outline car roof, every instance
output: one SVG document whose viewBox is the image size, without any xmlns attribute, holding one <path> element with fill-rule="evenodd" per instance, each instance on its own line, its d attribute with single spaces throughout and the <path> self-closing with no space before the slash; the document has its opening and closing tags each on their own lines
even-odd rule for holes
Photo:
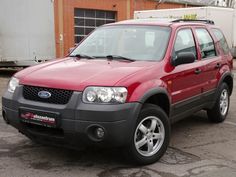
<svg viewBox="0 0 236 177">
<path fill-rule="evenodd" d="M 214 24 L 214 22 L 209 20 L 193 20 L 175 19 L 164 19 L 150 18 L 148 19 L 135 19 L 122 21 L 105 25 L 105 26 L 116 25 L 149 25 L 166 26 L 178 27 L 181 26 L 209 26 L 209 25 L 213 26 Z"/>
<path fill-rule="evenodd" d="M 121 23 L 122 25 L 125 24 L 144 25 L 158 25 L 165 26 L 169 26 L 171 25 L 171 21 L 164 19 L 157 19 L 159 20 L 155 19 L 132 19 L 134 20 L 129 20 L 121 21 L 114 24 L 120 25 Z"/>
</svg>

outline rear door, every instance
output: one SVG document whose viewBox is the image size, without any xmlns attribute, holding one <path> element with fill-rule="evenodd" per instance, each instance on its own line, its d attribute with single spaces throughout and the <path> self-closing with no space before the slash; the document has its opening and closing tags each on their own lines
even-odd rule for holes
<svg viewBox="0 0 236 177">
<path fill-rule="evenodd" d="M 214 44 L 214 41 L 212 37 L 207 28 L 201 27 L 196 27 L 195 30 L 196 40 L 199 46 L 200 54 L 200 61 L 204 66 L 202 74 L 202 81 L 203 85 L 202 94 L 206 96 L 210 95 L 209 96 L 214 94 L 215 88 L 216 90 L 218 80 L 217 79 L 217 75 L 222 64 L 222 56 L 217 52 L 216 47 Z"/>
</svg>

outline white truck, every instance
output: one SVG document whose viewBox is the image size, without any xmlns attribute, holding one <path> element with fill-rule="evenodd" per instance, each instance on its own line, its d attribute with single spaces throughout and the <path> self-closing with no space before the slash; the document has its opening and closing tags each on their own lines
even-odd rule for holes
<svg viewBox="0 0 236 177">
<path fill-rule="evenodd" d="M 54 18 L 54 9 L 53 0 L 0 0 L 0 67 L 28 66 L 38 63 L 38 62 L 55 58 L 55 41 Z"/>
<path fill-rule="evenodd" d="M 215 25 L 216 25 L 220 27 L 224 33 L 230 48 L 234 57 L 236 57 L 236 9 L 229 8 L 211 7 L 196 7 L 192 8 L 185 8 L 173 9 L 153 10 L 139 11 L 135 11 L 134 16 L 135 19 L 144 19 L 151 18 L 156 19 L 183 19 L 202 20 L 206 20 L 206 19 L 215 21 Z"/>
</svg>

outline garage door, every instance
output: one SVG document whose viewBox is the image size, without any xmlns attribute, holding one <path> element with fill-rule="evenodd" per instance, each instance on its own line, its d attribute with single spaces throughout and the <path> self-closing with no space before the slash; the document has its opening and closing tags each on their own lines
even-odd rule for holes
<svg viewBox="0 0 236 177">
<path fill-rule="evenodd" d="M 97 27 L 98 27 L 105 24 L 112 23 L 116 21 L 116 12 L 112 11 L 94 10 L 86 9 L 82 9 L 76 8 L 74 12 L 75 36 L 75 41 L 76 45 L 78 43 L 87 35 Z"/>
</svg>

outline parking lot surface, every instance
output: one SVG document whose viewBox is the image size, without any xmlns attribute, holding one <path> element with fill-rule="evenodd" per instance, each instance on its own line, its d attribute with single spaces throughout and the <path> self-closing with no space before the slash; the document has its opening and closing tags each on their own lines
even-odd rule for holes
<svg viewBox="0 0 236 177">
<path fill-rule="evenodd" d="M 125 160 L 118 149 L 107 149 L 103 150 L 97 149 L 88 149 L 81 151 L 77 151 L 59 148 L 43 146 L 32 142 L 13 128 L 5 124 L 2 118 L 1 111 L 1 101 L 0 104 L 0 177 L 67 177 L 91 177 L 95 176 L 100 177 L 187 177 L 236 177 L 236 87 L 234 87 L 234 91 L 231 97 L 231 104 L 229 114 L 225 122 L 220 124 L 212 124 L 208 122 L 206 114 L 204 111 L 198 113 L 173 125 L 172 126 L 172 133 L 171 142 L 167 152 L 161 160 L 154 164 L 147 166 L 136 167 L 129 164 Z M 6 88 L 7 83 L 11 76 L 14 74 L 15 70 L 8 70 L 0 69 L 0 96 L 2 96 Z"/>
</svg>

